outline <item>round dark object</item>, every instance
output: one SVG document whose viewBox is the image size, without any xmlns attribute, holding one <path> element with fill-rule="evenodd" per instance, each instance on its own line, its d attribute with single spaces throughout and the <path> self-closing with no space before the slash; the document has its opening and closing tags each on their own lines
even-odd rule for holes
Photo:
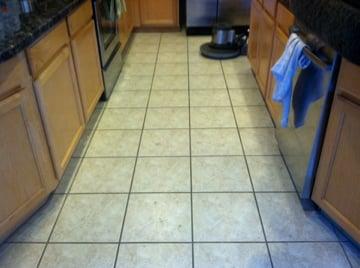
<svg viewBox="0 0 360 268">
<path fill-rule="evenodd" d="M 229 59 L 237 57 L 241 55 L 241 47 L 221 48 L 215 48 L 211 42 L 203 44 L 200 48 L 200 51 L 202 55 L 208 58 L 217 59 Z"/>
</svg>

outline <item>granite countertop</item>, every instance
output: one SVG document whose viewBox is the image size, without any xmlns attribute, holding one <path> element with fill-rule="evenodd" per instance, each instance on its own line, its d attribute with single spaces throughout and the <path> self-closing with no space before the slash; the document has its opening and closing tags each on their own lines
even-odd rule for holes
<svg viewBox="0 0 360 268">
<path fill-rule="evenodd" d="M 22 12 L 19 1 L 11 0 L 0 0 L 0 63 L 9 59 L 30 45 L 44 33 L 64 18 L 74 9 L 86 0 L 33 0 L 33 7 L 31 12 L 27 13 Z"/>
</svg>

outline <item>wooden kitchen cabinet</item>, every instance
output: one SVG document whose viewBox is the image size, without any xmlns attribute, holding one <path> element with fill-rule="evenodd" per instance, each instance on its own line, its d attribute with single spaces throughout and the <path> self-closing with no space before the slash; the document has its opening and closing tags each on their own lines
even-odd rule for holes
<svg viewBox="0 0 360 268">
<path fill-rule="evenodd" d="M 155 1 L 151 0 L 139 0 L 140 18 L 142 28 L 143 27 L 179 27 L 179 0 L 157 0 Z"/>
<path fill-rule="evenodd" d="M 57 176 L 60 179 L 84 130 L 84 123 L 83 112 L 81 106 L 80 98 L 70 48 L 67 44 L 51 61 L 51 62 L 38 77 L 35 82 L 35 90 L 41 115 Z"/>
<path fill-rule="evenodd" d="M 260 25 L 261 7 L 258 1 L 259 0 L 252 0 L 251 8 L 250 23 L 250 33 L 248 43 L 248 57 L 254 73 L 257 73 L 259 64 L 258 51 L 259 42 L 258 41 L 260 34 L 259 35 Z"/>
<path fill-rule="evenodd" d="M 133 14 L 134 4 L 135 2 L 131 0 L 127 0 L 125 1 L 126 5 L 126 10 L 122 15 L 119 21 L 120 36 L 121 50 L 125 49 L 125 48 L 134 28 L 134 21 Z"/>
<path fill-rule="evenodd" d="M 21 53 L 10 60 L 0 65 L 0 155 L 1 157 L 0 166 L 0 242 L 44 202 L 49 193 L 55 189 L 57 182 L 50 157 L 35 98 L 33 92 L 32 83 L 27 67 L 25 56 Z"/>
<path fill-rule="evenodd" d="M 102 77 L 100 61 L 98 51 L 95 27 L 93 20 L 91 20 L 71 38 L 71 44 L 77 78 L 79 86 L 83 111 L 86 121 L 88 121 L 96 106 L 104 90 L 104 86 Z"/>
</svg>

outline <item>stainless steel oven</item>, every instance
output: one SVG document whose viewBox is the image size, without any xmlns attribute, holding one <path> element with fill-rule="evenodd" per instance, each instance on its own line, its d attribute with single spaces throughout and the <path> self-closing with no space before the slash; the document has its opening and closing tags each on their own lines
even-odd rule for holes
<svg viewBox="0 0 360 268">
<path fill-rule="evenodd" d="M 95 17 L 99 50 L 103 73 L 105 88 L 103 99 L 108 99 L 115 85 L 122 68 L 123 61 L 120 48 L 121 47 L 120 40 L 120 34 L 118 24 L 118 20 L 116 0 L 93 0 L 93 6 Z"/>
</svg>

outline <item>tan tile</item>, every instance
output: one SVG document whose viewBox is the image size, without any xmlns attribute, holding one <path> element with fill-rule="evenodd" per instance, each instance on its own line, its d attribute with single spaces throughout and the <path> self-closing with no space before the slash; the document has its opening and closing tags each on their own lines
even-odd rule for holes
<svg viewBox="0 0 360 268">
<path fill-rule="evenodd" d="M 159 53 L 168 52 L 187 52 L 187 43 L 182 42 L 180 43 L 165 43 L 163 42 L 160 44 Z"/>
<path fill-rule="evenodd" d="M 226 75 L 231 74 L 241 74 L 252 75 L 251 67 L 248 58 L 245 56 L 234 59 L 227 60 L 223 60 L 222 62 L 222 65 L 224 72 Z"/>
<path fill-rule="evenodd" d="M 147 112 L 146 120 L 145 125 L 145 129 L 164 129 L 168 128 L 172 129 L 177 128 L 189 128 L 189 109 L 186 107 L 182 108 L 149 108 Z"/>
<path fill-rule="evenodd" d="M 157 59 L 157 53 L 149 53 L 139 52 L 137 53 L 132 53 L 126 56 L 125 61 L 127 63 L 155 63 Z"/>
<path fill-rule="evenodd" d="M 183 75 L 169 76 L 155 75 L 154 80 L 152 88 L 154 90 L 187 90 L 188 88 L 188 77 L 187 75 Z"/>
<path fill-rule="evenodd" d="M 264 105 L 264 102 L 258 90 L 245 89 L 243 90 L 229 90 L 233 106 L 237 106 L 256 105 Z"/>
<path fill-rule="evenodd" d="M 211 75 L 213 74 L 218 75 L 222 75 L 222 71 L 220 62 L 213 61 L 215 62 L 209 62 L 203 63 L 205 62 L 190 63 L 189 66 L 189 71 L 190 75 Z"/>
<path fill-rule="evenodd" d="M 257 89 L 258 87 L 257 83 L 253 75 L 251 74 L 225 74 L 225 77 L 227 85 L 229 89 Z"/>
<path fill-rule="evenodd" d="M 108 100 L 107 108 L 145 108 L 147 105 L 148 100 L 149 96 L 149 92 L 147 91 L 116 91 L 114 92 L 113 92 L 109 101 Z"/>
<path fill-rule="evenodd" d="M 132 43 L 129 49 L 128 54 L 145 53 L 157 53 L 159 48 L 159 44 L 157 43 L 149 43 L 139 42 L 135 42 L 133 43 Z"/>
<path fill-rule="evenodd" d="M 184 90 L 183 91 L 179 90 L 175 91 L 153 91 L 150 98 L 149 107 L 187 107 L 188 105 L 188 92 Z"/>
<path fill-rule="evenodd" d="M 248 128 L 246 129 L 240 129 L 240 133 L 245 152 L 246 155 L 276 155 L 280 154 L 277 142 L 275 136 L 274 129 L 270 128 Z"/>
<path fill-rule="evenodd" d="M 125 90 L 150 90 L 152 82 L 152 75 L 138 77 L 140 76 L 125 76 L 121 75 L 118 80 L 116 85 L 115 86 L 114 91 Z"/>
<path fill-rule="evenodd" d="M 177 52 L 179 53 L 169 52 L 163 52 L 158 54 L 158 63 L 187 63 L 188 60 L 187 53 Z"/>
<path fill-rule="evenodd" d="M 191 75 L 190 78 L 190 88 L 191 90 L 198 89 L 226 89 L 226 87 L 225 80 L 223 75 Z"/>
<path fill-rule="evenodd" d="M 232 127 L 232 128 L 236 127 L 234 116 L 231 107 L 206 107 L 202 108 L 198 107 L 191 107 L 191 128 L 219 128 Z"/>
<path fill-rule="evenodd" d="M 193 107 L 201 107 L 220 106 L 226 106 L 230 107 L 230 103 L 229 96 L 227 90 L 223 89 L 222 90 L 218 89 L 220 90 L 194 90 L 190 91 L 190 105 Z"/>
<path fill-rule="evenodd" d="M 200 51 L 189 51 L 189 63 L 206 63 L 221 62 L 218 60 L 210 59 L 205 57 L 201 55 Z"/>
<path fill-rule="evenodd" d="M 145 109 L 134 109 L 136 108 L 127 109 L 123 108 L 119 109 L 114 108 L 110 108 L 105 110 L 103 115 L 98 125 L 98 129 L 142 129 L 144 121 L 145 113 Z"/>
<path fill-rule="evenodd" d="M 160 41 L 161 34 L 159 33 L 134 33 L 133 36 L 133 43 L 138 44 L 136 43 L 143 44 L 158 44 Z"/>
<path fill-rule="evenodd" d="M 265 106 L 245 106 L 241 107 L 234 107 L 234 110 L 237 122 L 238 127 L 274 127 L 274 126 L 271 119 L 269 114 Z"/>
<path fill-rule="evenodd" d="M 3 244 L 0 248 L 0 267 L 9 268 L 23 268 L 36 267 L 40 258 L 42 253 L 45 246 L 44 244 Z"/>
<path fill-rule="evenodd" d="M 187 75 L 188 73 L 188 67 L 187 63 L 158 63 L 156 67 L 155 75 Z"/>
</svg>

